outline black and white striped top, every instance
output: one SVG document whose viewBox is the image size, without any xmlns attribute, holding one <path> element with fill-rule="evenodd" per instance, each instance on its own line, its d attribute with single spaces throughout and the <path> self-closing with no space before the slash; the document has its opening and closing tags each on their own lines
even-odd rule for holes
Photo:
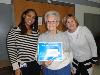
<svg viewBox="0 0 100 75">
<path fill-rule="evenodd" d="M 26 35 L 21 35 L 20 33 L 20 29 L 18 28 L 16 29 L 12 28 L 8 35 L 7 40 L 7 46 L 10 59 L 10 60 L 12 64 L 20 61 L 27 62 L 33 61 L 36 60 L 35 56 L 36 58 L 37 46 L 38 36 L 38 32 L 34 31 L 33 32 L 32 34 Z"/>
</svg>

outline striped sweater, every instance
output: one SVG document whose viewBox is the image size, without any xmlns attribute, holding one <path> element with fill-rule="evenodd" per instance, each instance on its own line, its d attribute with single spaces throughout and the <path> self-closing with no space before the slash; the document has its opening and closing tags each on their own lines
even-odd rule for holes
<svg viewBox="0 0 100 75">
<path fill-rule="evenodd" d="M 15 70 L 19 68 L 18 62 L 21 62 L 19 63 L 24 62 L 30 62 L 36 60 L 35 56 L 36 58 L 37 46 L 38 36 L 38 32 L 33 31 L 33 33 L 29 35 L 21 35 L 20 33 L 20 29 L 18 28 L 16 29 L 12 28 L 8 35 L 7 40 L 7 46 L 10 59 L 11 62 L 13 67 L 13 70 Z"/>
</svg>

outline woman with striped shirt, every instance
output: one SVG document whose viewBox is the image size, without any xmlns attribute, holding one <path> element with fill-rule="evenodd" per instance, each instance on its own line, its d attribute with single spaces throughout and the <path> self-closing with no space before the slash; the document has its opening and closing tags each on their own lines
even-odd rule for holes
<svg viewBox="0 0 100 75">
<path fill-rule="evenodd" d="M 37 47 L 38 35 L 37 29 L 38 29 L 37 15 L 35 11 L 36 10 L 31 9 L 27 9 L 27 10 L 23 12 L 21 17 L 21 21 L 18 26 L 19 27 L 13 28 L 11 29 L 8 35 L 7 40 L 7 46 L 10 59 L 13 69 L 14 71 L 15 69 L 15 75 L 21 75 L 19 74 L 26 75 L 40 75 L 40 67 L 37 63 L 36 58 Z"/>
</svg>

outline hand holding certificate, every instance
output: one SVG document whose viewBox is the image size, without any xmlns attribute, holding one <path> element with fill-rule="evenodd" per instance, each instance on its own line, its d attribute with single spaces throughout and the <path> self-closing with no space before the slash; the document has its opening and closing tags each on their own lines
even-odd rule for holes
<svg viewBox="0 0 100 75">
<path fill-rule="evenodd" d="M 62 59 L 62 43 L 60 42 L 39 42 L 38 47 L 38 61 L 49 61 L 47 60 L 55 61 L 53 60 L 58 61 L 62 61 L 63 57 Z"/>
</svg>

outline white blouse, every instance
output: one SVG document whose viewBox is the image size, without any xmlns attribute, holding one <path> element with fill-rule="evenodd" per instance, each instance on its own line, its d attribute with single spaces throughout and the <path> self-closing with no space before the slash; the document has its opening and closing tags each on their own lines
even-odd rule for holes
<svg viewBox="0 0 100 75">
<path fill-rule="evenodd" d="M 78 62 L 82 62 L 89 59 L 93 57 L 97 57 L 97 49 L 95 41 L 93 36 L 89 29 L 85 26 L 78 26 L 77 30 L 75 32 L 71 33 L 67 31 L 65 33 L 68 35 L 70 43 L 70 46 L 73 52 L 73 56 Z"/>
</svg>

